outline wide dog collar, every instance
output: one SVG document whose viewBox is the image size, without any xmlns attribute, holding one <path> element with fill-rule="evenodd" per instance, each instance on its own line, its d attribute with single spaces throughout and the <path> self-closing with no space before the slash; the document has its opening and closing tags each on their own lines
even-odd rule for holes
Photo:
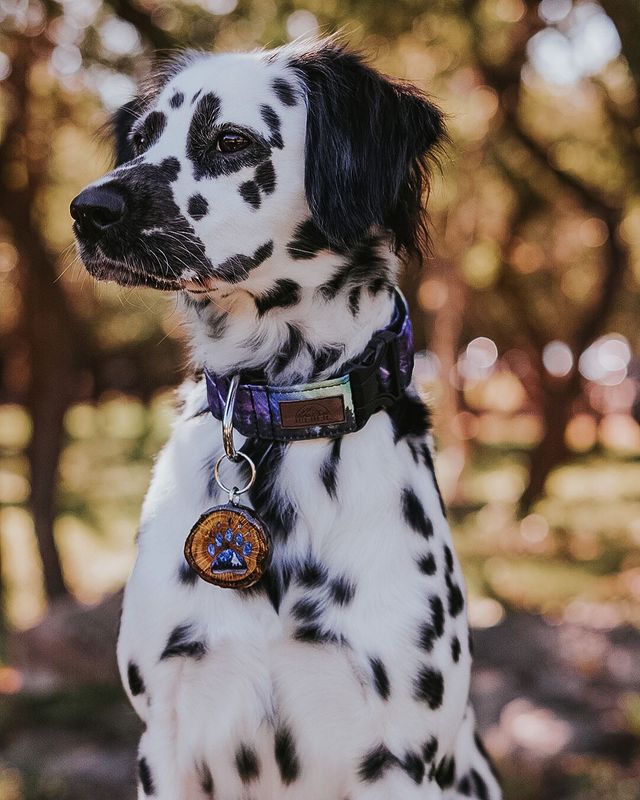
<svg viewBox="0 0 640 800">
<path fill-rule="evenodd" d="M 375 412 L 392 406 L 399 400 L 410 382 L 413 368 L 413 345 L 412 328 L 405 299 L 396 289 L 394 315 L 389 325 L 374 334 L 360 357 L 346 364 L 341 375 L 321 381 L 285 386 L 270 385 L 259 381 L 244 381 L 241 374 L 233 412 L 233 427 L 246 437 L 257 437 L 281 442 L 339 436 L 361 429 Z M 215 418 L 222 420 L 232 375 L 218 375 L 205 368 L 205 372 L 209 409 Z"/>
</svg>

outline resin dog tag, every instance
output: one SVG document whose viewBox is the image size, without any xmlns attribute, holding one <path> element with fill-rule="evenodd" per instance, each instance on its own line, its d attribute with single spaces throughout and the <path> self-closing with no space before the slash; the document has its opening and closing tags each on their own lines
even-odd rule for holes
<svg viewBox="0 0 640 800">
<path fill-rule="evenodd" d="M 189 564 L 203 580 L 223 588 L 248 588 L 260 580 L 265 571 L 269 556 L 269 538 L 266 527 L 251 509 L 232 503 L 214 507 L 205 512 L 193 527 L 185 542 L 184 555 Z"/>
</svg>

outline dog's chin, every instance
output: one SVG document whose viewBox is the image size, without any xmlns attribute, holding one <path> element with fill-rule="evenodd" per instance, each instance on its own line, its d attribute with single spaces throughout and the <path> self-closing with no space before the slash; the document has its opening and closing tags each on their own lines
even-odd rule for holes
<svg viewBox="0 0 640 800">
<path fill-rule="evenodd" d="M 80 245 L 80 257 L 87 271 L 98 281 L 114 282 L 124 287 L 147 287 L 167 291 L 177 291 L 184 288 L 182 281 L 174 277 L 160 276 L 147 269 L 142 265 L 133 265 L 106 257 L 99 253 L 89 253 Z"/>
</svg>

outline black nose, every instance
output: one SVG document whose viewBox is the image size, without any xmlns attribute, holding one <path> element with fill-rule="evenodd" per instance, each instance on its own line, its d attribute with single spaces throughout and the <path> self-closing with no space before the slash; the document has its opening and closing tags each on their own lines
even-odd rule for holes
<svg viewBox="0 0 640 800">
<path fill-rule="evenodd" d="M 76 222 L 79 234 L 86 236 L 97 236 L 120 222 L 125 215 L 127 209 L 124 195 L 114 186 L 105 185 L 97 187 L 90 187 L 81 192 L 71 203 L 70 208 L 71 215 Z"/>
</svg>

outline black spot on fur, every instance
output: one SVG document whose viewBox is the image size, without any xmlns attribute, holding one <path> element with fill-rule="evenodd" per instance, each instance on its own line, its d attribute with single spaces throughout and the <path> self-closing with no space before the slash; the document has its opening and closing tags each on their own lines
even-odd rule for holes
<svg viewBox="0 0 640 800">
<path fill-rule="evenodd" d="M 195 102 L 199 97 L 201 95 L 202 89 L 199 89 L 193 96 L 191 102 L 191 104 L 195 103 Z"/>
<path fill-rule="evenodd" d="M 340 459 L 342 438 L 338 437 L 332 441 L 330 452 L 322 463 L 320 473 L 320 477 L 325 488 L 328 494 L 332 499 L 336 499 L 337 481 L 337 471 Z"/>
<path fill-rule="evenodd" d="M 430 472 L 437 492 L 442 513 L 445 518 L 447 517 L 446 509 L 437 479 L 431 451 L 427 444 L 423 442 L 422 451 L 423 460 L 425 465 Z"/>
<path fill-rule="evenodd" d="M 202 96 L 199 100 L 191 121 L 187 137 L 187 144 L 186 148 L 187 156 L 194 162 L 198 160 L 204 147 L 209 148 L 211 144 L 210 135 L 219 116 L 221 104 L 220 100 L 215 94 L 210 92 Z M 192 103 L 196 100 L 200 93 L 199 91 L 193 98 Z"/>
<path fill-rule="evenodd" d="M 471 771 L 471 777 L 474 787 L 475 795 L 478 800 L 490 800 L 488 788 L 484 780 L 476 770 L 472 768 Z"/>
<path fill-rule="evenodd" d="M 287 323 L 287 337 L 285 341 L 282 345 L 278 354 L 273 361 L 273 367 L 276 374 L 282 372 L 300 353 L 305 343 L 302 331 L 295 325 Z"/>
<path fill-rule="evenodd" d="M 249 497 L 254 508 L 267 525 L 274 540 L 288 538 L 295 525 L 297 512 L 287 497 L 280 493 L 278 476 L 283 457 L 288 448 L 288 444 L 272 442 L 255 438 L 246 441 L 242 449 L 254 462 L 258 467 L 256 480 L 249 492 Z M 247 478 L 249 473 L 245 472 Z"/>
<path fill-rule="evenodd" d="M 267 569 L 261 580 L 253 586 L 243 590 L 244 596 L 251 596 L 252 594 L 265 593 L 276 612 L 278 612 L 285 592 L 288 588 L 290 578 L 288 570 L 274 570 L 272 563 Z"/>
<path fill-rule="evenodd" d="M 257 137 L 247 149 L 231 154 L 222 154 L 212 148 L 212 141 L 218 131 L 216 125 L 220 111 L 220 99 L 214 94 L 210 92 L 201 97 L 198 101 L 192 117 L 187 137 L 186 153 L 193 165 L 194 178 L 199 181 L 204 177 L 213 178 L 223 175 L 233 174 L 247 167 L 255 167 L 269 157 L 271 150 L 267 142 Z"/>
<path fill-rule="evenodd" d="M 419 558 L 418 563 L 419 568 L 422 573 L 428 575 L 434 575 L 436 571 L 436 564 L 434 556 L 432 553 L 427 553 Z"/>
<path fill-rule="evenodd" d="M 402 497 L 402 509 L 403 515 L 406 521 L 412 529 L 423 536 L 428 540 L 433 534 L 433 526 L 425 511 L 423 506 L 413 489 L 408 487 L 403 490 Z"/>
<path fill-rule="evenodd" d="M 458 783 L 456 788 L 459 793 L 465 796 L 471 796 L 471 784 L 469 776 L 464 776 Z"/>
<path fill-rule="evenodd" d="M 355 317 L 358 313 L 360 307 L 361 291 L 361 287 L 356 286 L 351 289 L 348 298 L 348 306 L 351 314 Z"/>
<path fill-rule="evenodd" d="M 374 297 L 382 291 L 386 289 L 391 289 L 392 287 L 389 280 L 387 276 L 381 276 L 376 278 L 370 282 L 367 288 L 370 295 Z"/>
<path fill-rule="evenodd" d="M 304 622 L 314 622 L 320 616 L 322 608 L 319 602 L 309 598 L 302 598 L 295 602 L 291 609 L 292 615 L 298 620 Z"/>
<path fill-rule="evenodd" d="M 337 635 L 329 631 L 324 630 L 317 624 L 305 624 L 300 626 L 294 631 L 293 638 L 297 641 L 312 644 L 336 644 L 340 641 Z"/>
<path fill-rule="evenodd" d="M 318 291 L 325 300 L 332 300 L 347 286 L 365 286 L 369 288 L 382 276 L 390 287 L 389 265 L 380 252 L 380 241 L 378 237 L 371 236 L 355 245 L 348 253 L 347 261 L 336 270 L 330 279 L 318 287 Z"/>
<path fill-rule="evenodd" d="M 317 587 L 323 584 L 327 579 L 327 571 L 325 567 L 317 562 L 310 559 L 306 561 L 298 573 L 297 578 L 300 583 L 305 586 L 311 588 Z"/>
<path fill-rule="evenodd" d="M 499 776 L 492 759 L 489 754 L 485 747 L 483 741 L 476 731 L 474 734 L 474 741 L 477 749 L 489 767 L 496 781 L 500 782 Z"/>
<path fill-rule="evenodd" d="M 458 663 L 460 657 L 461 651 L 460 639 L 456 636 L 454 636 L 451 641 L 451 652 L 452 658 L 455 663 Z"/>
<path fill-rule="evenodd" d="M 381 779 L 388 768 L 393 765 L 395 759 L 387 748 L 381 744 L 370 751 L 363 757 L 360 763 L 358 771 L 360 779 L 365 782 L 371 783 Z"/>
<path fill-rule="evenodd" d="M 317 374 L 323 372 L 335 364 L 338 360 L 342 358 L 344 354 L 344 346 L 332 346 L 329 345 L 316 349 L 309 348 L 314 360 L 314 372 Z"/>
<path fill-rule="evenodd" d="M 443 549 L 445 560 L 445 565 L 447 572 L 451 573 L 454 567 L 453 556 L 452 552 L 448 545 L 445 545 Z"/>
<path fill-rule="evenodd" d="M 394 439 L 396 443 L 408 437 L 424 437 L 430 429 L 430 421 L 428 412 L 426 407 L 418 398 L 405 393 L 387 412 L 391 420 L 394 433 Z"/>
<path fill-rule="evenodd" d="M 176 109 L 181 107 L 184 101 L 184 93 L 177 91 L 171 98 L 169 102 L 171 108 Z"/>
<path fill-rule="evenodd" d="M 234 284 L 242 281 L 246 279 L 251 271 L 258 267 L 272 255 L 273 251 L 273 241 L 271 240 L 258 247 L 252 256 L 248 256 L 243 254 L 237 254 L 229 258 L 215 268 L 214 273 L 216 276 L 230 283 Z"/>
<path fill-rule="evenodd" d="M 216 340 L 220 340 L 226 331 L 228 319 L 228 315 L 225 313 L 220 313 L 218 309 L 209 314 L 206 321 L 206 332 L 209 339 Z"/>
<path fill-rule="evenodd" d="M 387 412 L 391 418 L 396 442 L 411 437 L 422 438 L 427 434 L 431 427 L 429 411 L 419 398 L 405 394 Z M 412 454 L 416 446 L 425 466 L 431 474 L 437 492 L 442 513 L 446 518 L 446 511 L 436 476 L 432 455 L 427 443 L 422 441 L 418 443 L 412 443 Z"/>
<path fill-rule="evenodd" d="M 182 302 L 188 307 L 195 310 L 199 317 L 201 316 L 201 312 L 210 306 L 210 302 L 209 298 L 200 295 L 195 297 L 190 295 L 185 292 L 182 297 Z M 184 407 L 184 401 L 182 401 L 178 409 L 180 413 Z"/>
<path fill-rule="evenodd" d="M 275 738 L 275 756 L 282 781 L 287 786 L 297 779 L 300 771 L 300 766 L 293 737 L 291 731 L 285 727 L 281 727 L 276 731 Z"/>
<path fill-rule="evenodd" d="M 210 769 L 206 764 L 202 764 L 199 769 L 200 779 L 200 785 L 203 792 L 207 797 L 212 798 L 214 797 L 214 787 L 213 780 Z"/>
<path fill-rule="evenodd" d="M 418 754 L 409 751 L 405 755 L 404 759 L 402 761 L 402 767 L 417 785 L 421 784 L 424 778 L 425 770 L 425 766 L 423 761 Z"/>
<path fill-rule="evenodd" d="M 185 623 L 175 627 L 169 637 L 166 645 L 160 657 L 161 660 L 173 657 L 189 657 L 198 660 L 202 658 L 207 652 L 207 647 L 205 642 L 193 638 L 193 626 L 189 623 Z"/>
<path fill-rule="evenodd" d="M 373 675 L 375 689 L 383 700 L 388 700 L 390 693 L 390 683 L 387 671 L 381 659 L 372 656 L 369 660 Z"/>
<path fill-rule="evenodd" d="M 159 165 L 160 169 L 168 181 L 171 182 L 175 181 L 180 173 L 181 167 L 179 160 L 174 157 L 167 157 Z"/>
<path fill-rule="evenodd" d="M 351 602 L 355 594 L 355 587 L 351 580 L 344 576 L 340 576 L 331 580 L 329 587 L 329 591 L 332 598 L 337 604 L 343 606 Z"/>
<path fill-rule="evenodd" d="M 270 289 L 255 298 L 255 302 L 258 314 L 261 317 L 269 311 L 275 308 L 282 308 L 294 306 L 300 301 L 301 289 L 300 285 L 294 281 L 289 279 L 278 279 Z"/>
<path fill-rule="evenodd" d="M 276 176 L 272 161 L 268 160 L 258 166 L 255 173 L 255 180 L 262 192 L 269 194 L 273 193 L 276 187 Z"/>
<path fill-rule="evenodd" d="M 454 617 L 461 613 L 464 607 L 464 597 L 460 588 L 452 579 L 448 573 L 445 575 L 445 579 L 448 589 L 448 603 L 449 613 Z"/>
<path fill-rule="evenodd" d="M 432 736 L 422 745 L 422 756 L 425 762 L 426 763 L 430 763 L 434 758 L 437 752 L 438 748 L 438 741 L 436 737 Z"/>
<path fill-rule="evenodd" d="M 431 652 L 434 644 L 437 638 L 433 627 L 430 623 L 426 622 L 421 625 L 419 632 L 419 637 L 418 642 L 419 646 L 427 652 Z"/>
<path fill-rule="evenodd" d="M 255 209 L 260 208 L 261 200 L 260 191 L 258 185 L 255 181 L 251 180 L 242 183 L 239 188 L 239 192 L 244 200 Z"/>
<path fill-rule="evenodd" d="M 195 195 L 191 196 L 188 202 L 188 212 L 193 219 L 199 220 L 208 214 L 208 202 L 200 193 Z"/>
<path fill-rule="evenodd" d="M 261 105 L 260 110 L 262 118 L 268 126 L 270 131 L 270 145 L 278 149 L 282 149 L 284 145 L 281 133 L 281 122 L 278 115 L 271 106 L 265 105 Z"/>
<path fill-rule="evenodd" d="M 291 107 L 296 105 L 297 101 L 297 93 L 293 87 L 285 80 L 281 78 L 275 78 L 272 83 L 272 87 L 278 98 L 284 105 Z"/>
<path fill-rule="evenodd" d="M 238 749 L 235 756 L 236 765 L 240 778 L 244 783 L 248 783 L 259 778 L 260 766 L 257 754 L 253 748 L 247 745 L 242 744 Z"/>
<path fill-rule="evenodd" d="M 129 661 L 127 671 L 128 684 L 130 691 L 133 696 L 137 696 L 145 692 L 145 685 L 138 667 L 133 661 Z"/>
<path fill-rule="evenodd" d="M 141 786 L 145 795 L 150 796 L 155 795 L 155 787 L 151 771 L 147 761 L 145 757 L 141 757 L 138 761 L 138 775 Z"/>
<path fill-rule="evenodd" d="M 311 219 L 307 219 L 298 225 L 294 233 L 293 239 L 287 244 L 287 251 L 290 257 L 295 260 L 307 260 L 315 258 L 321 251 L 330 247 L 329 243 L 325 236 L 320 231 Z"/>
<path fill-rule="evenodd" d="M 442 789 L 450 788 L 454 784 L 455 778 L 455 759 L 452 757 L 445 757 L 440 762 L 435 772 L 435 780 Z"/>
<path fill-rule="evenodd" d="M 425 701 L 432 710 L 438 709 L 442 704 L 444 689 L 444 682 L 442 674 L 439 670 L 429 666 L 422 666 L 416 678 L 414 686 L 416 699 Z"/>
<path fill-rule="evenodd" d="M 431 652 L 434 642 L 442 636 L 444 632 L 444 611 L 442 602 L 439 597 L 434 595 L 429 599 L 430 609 L 430 621 L 423 624 L 420 629 L 419 645 L 428 652 Z"/>
<path fill-rule="evenodd" d="M 444 632 L 444 611 L 442 601 L 438 596 L 435 595 L 430 598 L 429 602 L 431 613 L 431 622 L 437 637 L 441 637 Z"/>
</svg>

